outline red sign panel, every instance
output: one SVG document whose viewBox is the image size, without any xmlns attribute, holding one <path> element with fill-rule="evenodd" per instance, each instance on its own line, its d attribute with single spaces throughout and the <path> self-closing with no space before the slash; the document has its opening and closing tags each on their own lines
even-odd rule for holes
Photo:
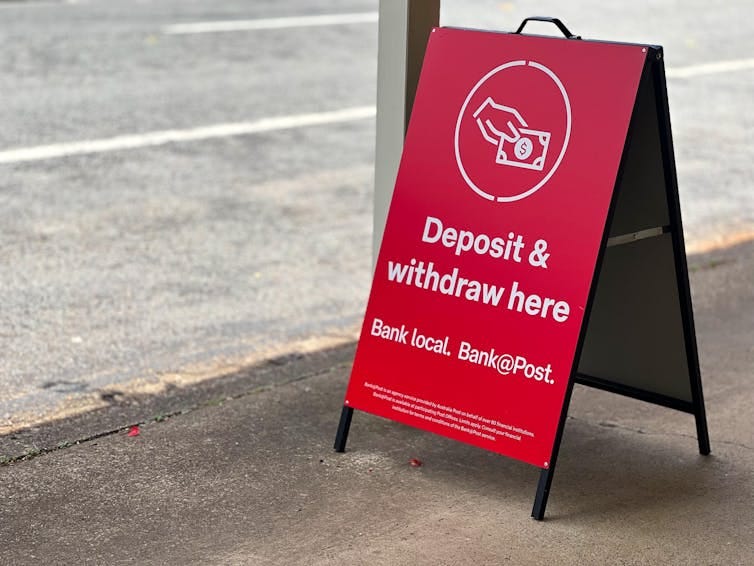
<svg viewBox="0 0 754 566">
<path fill-rule="evenodd" d="M 548 467 L 604 229 L 646 52 L 641 46 L 613 44 L 439 28 L 433 31 L 427 50 L 345 404 L 360 409 L 513 457 L 540 467 Z"/>
</svg>

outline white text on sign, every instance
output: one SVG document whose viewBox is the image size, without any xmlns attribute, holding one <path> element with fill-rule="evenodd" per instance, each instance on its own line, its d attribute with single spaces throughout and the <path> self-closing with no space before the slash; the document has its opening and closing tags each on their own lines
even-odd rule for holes
<svg viewBox="0 0 754 566">
<path fill-rule="evenodd" d="M 506 291 L 506 287 L 463 276 L 457 266 L 448 271 L 441 271 L 432 260 L 427 262 L 413 258 L 407 263 L 389 260 L 387 276 L 389 281 L 495 307 L 502 306 L 512 311 L 561 323 L 568 320 L 571 310 L 569 303 L 565 300 L 541 296 L 535 293 L 525 293 L 517 280 L 511 283 L 507 301 L 503 301 Z M 526 243 L 522 235 L 509 232 L 507 238 L 480 233 L 476 234 L 470 230 L 445 226 L 439 218 L 427 215 L 420 241 L 430 245 L 438 244 L 451 250 L 455 257 L 469 252 L 507 261 L 525 264 L 538 269 L 547 269 L 547 263 L 551 255 L 548 251 L 548 243 L 543 239 L 536 240 L 529 254 L 525 255 Z"/>
</svg>

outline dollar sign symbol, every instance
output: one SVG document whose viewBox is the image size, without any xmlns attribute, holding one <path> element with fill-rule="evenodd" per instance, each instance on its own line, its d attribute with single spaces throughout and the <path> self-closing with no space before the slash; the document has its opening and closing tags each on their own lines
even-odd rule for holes
<svg viewBox="0 0 754 566">
<path fill-rule="evenodd" d="M 519 148 L 519 153 L 520 157 L 523 157 L 529 150 L 529 145 L 531 143 L 527 140 L 523 140 L 523 141 Z"/>
<path fill-rule="evenodd" d="M 528 159 L 532 153 L 533 149 L 533 144 L 532 140 L 528 138 L 522 137 L 516 143 L 514 147 L 514 153 L 517 158 L 522 161 Z"/>
</svg>

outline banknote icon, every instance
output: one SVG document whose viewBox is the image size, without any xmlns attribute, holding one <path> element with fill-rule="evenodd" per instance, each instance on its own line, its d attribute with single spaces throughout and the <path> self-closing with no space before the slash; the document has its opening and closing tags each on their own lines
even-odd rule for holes
<svg viewBox="0 0 754 566">
<path fill-rule="evenodd" d="M 495 162 L 499 164 L 539 171 L 543 170 L 551 136 L 550 132 L 532 129 L 528 127 L 528 123 L 515 108 L 496 103 L 491 97 L 487 97 L 475 112 L 473 116 L 485 140 L 497 147 Z"/>
</svg>

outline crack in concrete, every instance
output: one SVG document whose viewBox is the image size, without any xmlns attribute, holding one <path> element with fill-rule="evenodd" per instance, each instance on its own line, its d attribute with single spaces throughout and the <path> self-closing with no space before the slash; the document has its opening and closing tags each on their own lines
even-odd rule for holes
<svg viewBox="0 0 754 566">
<path fill-rule="evenodd" d="M 56 446 L 44 448 L 34 448 L 21 455 L 0 459 L 0 467 L 8 466 L 14 463 L 31 460 L 37 457 L 87 443 L 127 431 L 133 426 L 142 426 L 148 423 L 158 423 L 208 407 L 219 407 L 225 402 L 236 400 L 307 380 L 321 375 L 347 367 L 350 363 L 342 363 L 318 371 L 306 373 L 275 384 L 270 384 L 259 386 L 243 392 L 226 396 L 221 399 L 209 399 L 178 410 L 156 416 L 150 419 L 143 420 L 91 435 L 74 440 L 61 443 Z"/>
</svg>

